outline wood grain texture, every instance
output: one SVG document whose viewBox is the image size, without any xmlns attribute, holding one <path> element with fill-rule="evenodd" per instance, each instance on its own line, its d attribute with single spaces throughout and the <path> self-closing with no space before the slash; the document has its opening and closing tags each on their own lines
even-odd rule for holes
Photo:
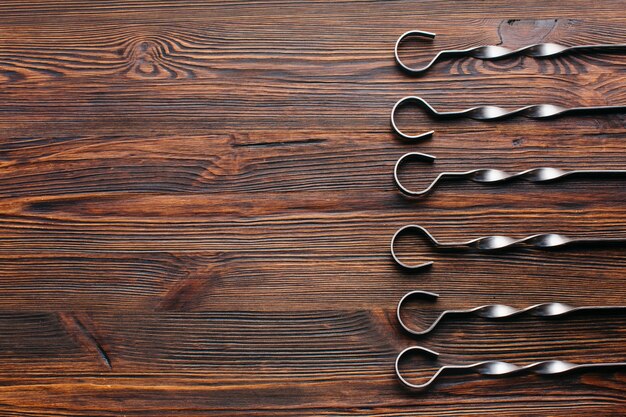
<svg viewBox="0 0 626 417">
<path fill-rule="evenodd" d="M 489 167 L 515 171 L 542 166 L 570 169 L 626 169 L 624 114 L 536 121 L 513 119 L 496 123 L 432 120 L 416 109 L 403 109 L 398 120 L 407 132 L 437 131 L 433 139 L 417 144 L 398 140 L 389 127 L 389 110 L 399 98 L 416 93 L 441 110 L 456 110 L 484 103 L 512 107 L 545 102 L 567 106 L 626 105 L 624 55 L 602 53 L 543 59 L 519 57 L 489 62 L 467 58 L 441 61 L 423 77 L 413 78 L 399 71 L 392 58 L 394 40 L 405 30 L 418 29 L 439 33 L 433 44 L 409 42 L 401 49 L 408 62 L 423 62 L 439 49 L 495 44 L 514 48 L 542 41 L 568 45 L 626 42 L 626 17 L 622 1 L 553 3 L 542 1 L 512 2 L 320 1 L 7 1 L 0 3 L 0 415 L 7 416 L 283 416 L 414 416 L 625 415 L 626 372 L 582 373 L 563 378 L 528 376 L 492 380 L 472 376 L 446 377 L 434 391 L 419 395 L 402 389 L 392 369 L 398 351 L 417 342 L 442 353 L 440 364 L 500 359 L 522 364 L 549 359 L 589 362 L 626 361 L 626 314 L 578 314 L 554 321 L 521 317 L 499 323 L 477 318 L 445 320 L 436 332 L 416 342 L 399 331 L 393 309 L 405 292 L 419 288 L 442 294 L 437 305 L 409 305 L 406 318 L 418 325 L 442 310 L 497 302 L 520 307 L 557 300 L 575 305 L 626 305 L 626 249 L 614 247 L 548 252 L 521 250 L 491 254 L 438 252 L 409 236 L 398 245 L 405 261 L 435 260 L 433 269 L 415 275 L 398 269 L 389 258 L 389 239 L 398 227 L 414 222 L 426 227 L 442 241 L 500 234 L 517 237 L 551 231 L 573 236 L 626 237 L 626 188 L 623 181 L 573 179 L 551 184 L 512 183 L 495 187 L 465 182 L 444 183 L 430 198 L 416 202 L 400 197 L 390 177 L 396 158 L 413 149 L 438 156 L 435 166 L 408 165 L 401 174 L 407 183 L 419 188 L 441 171 Z M 437 364 L 413 361 L 402 364 L 413 379 L 425 378 Z"/>
</svg>

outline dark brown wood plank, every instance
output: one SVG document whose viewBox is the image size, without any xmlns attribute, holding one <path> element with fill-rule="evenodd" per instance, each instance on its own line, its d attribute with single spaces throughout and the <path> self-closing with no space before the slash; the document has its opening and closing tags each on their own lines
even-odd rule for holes
<svg viewBox="0 0 626 417">
<path fill-rule="evenodd" d="M 1 227 L 4 238 L 0 245 L 4 253 L 1 287 L 7 292 L 0 302 L 1 309 L 96 309 L 119 305 L 127 309 L 220 310 L 241 307 L 254 310 L 332 307 L 341 301 L 346 307 L 390 307 L 406 291 L 427 283 L 440 291 L 461 291 L 477 303 L 489 300 L 495 293 L 508 302 L 519 303 L 516 293 L 504 294 L 502 282 L 514 282 L 526 286 L 528 302 L 549 301 L 554 297 L 577 304 L 598 303 L 620 304 L 623 299 L 624 250 L 617 248 L 548 252 L 525 250 L 499 253 L 487 257 L 477 253 L 437 253 L 417 239 L 404 239 L 399 246 L 400 253 L 409 262 L 432 259 L 438 262 L 433 270 L 416 275 L 402 273 L 393 265 L 388 252 L 389 238 L 398 226 L 417 221 L 441 239 L 452 240 L 510 232 L 512 217 L 525 221 L 512 235 L 521 236 L 548 230 L 576 236 L 623 236 L 626 231 L 618 219 L 624 216 L 623 198 L 609 182 L 576 205 L 545 199 L 544 188 L 522 184 L 516 187 L 523 196 L 513 196 L 500 189 L 470 188 L 470 193 L 441 191 L 423 203 L 420 215 L 402 199 L 389 198 L 389 193 L 344 194 L 345 199 L 329 199 L 323 194 L 309 195 L 310 201 L 270 194 L 265 204 L 256 203 L 257 197 L 241 195 L 234 199 L 208 195 L 171 198 L 150 196 L 97 198 L 75 197 L 49 202 L 27 202 L 31 215 L 6 218 Z M 564 202 L 577 200 L 582 182 L 566 183 L 567 192 L 558 194 Z M 593 281 L 612 285 L 600 285 L 583 300 L 579 295 Z M 520 200 L 534 207 L 533 213 L 519 212 Z M 24 199 L 7 200 L 7 207 L 20 207 Z M 168 206 L 168 216 L 159 216 L 153 210 Z M 207 211 L 211 203 L 223 208 L 220 213 Z M 499 201 L 498 210 L 488 202 L 492 200 Z M 313 207 L 319 214 L 307 214 Z M 73 211 L 78 204 L 84 211 Z M 370 205 L 379 203 L 378 211 Z M 242 284 L 246 298 L 242 300 Z"/>
<path fill-rule="evenodd" d="M 310 313 L 231 313 L 43 314 L 2 315 L 0 328 L 11 337 L 2 339 L 2 358 L 10 358 L 10 363 L 2 360 L 3 382 L 0 394 L 6 413 L 39 412 L 55 415 L 114 415 L 121 410 L 130 415 L 218 414 L 339 415 L 361 414 L 382 415 L 442 413 L 461 415 L 495 412 L 511 415 L 531 409 L 564 416 L 574 400 L 580 412 L 619 410 L 623 405 L 625 380 L 622 373 L 584 373 L 566 378 L 544 378 L 528 375 L 509 379 L 483 380 L 472 376 L 444 378 L 436 391 L 417 397 L 398 386 L 390 366 L 396 353 L 408 340 L 396 332 L 393 311 L 338 311 Z M 442 362 L 471 361 L 493 354 L 493 343 L 498 340 L 499 358 L 524 363 L 550 358 L 575 359 L 583 356 L 592 362 L 622 357 L 620 346 L 626 338 L 624 317 L 600 316 L 593 322 L 583 315 L 560 320 L 543 321 L 526 317 L 507 321 L 504 326 L 478 319 L 449 321 L 423 343 L 442 352 Z M 423 371 L 414 376 L 426 376 L 433 364 L 421 363 Z M 463 340 L 461 351 L 452 340 Z M 8 375 L 19 371 L 20 380 Z M 464 409 L 450 408 L 450 401 Z"/>
<path fill-rule="evenodd" d="M 443 61 L 421 78 L 401 73 L 391 58 L 393 43 L 404 30 L 421 29 L 439 33 L 434 43 L 408 42 L 401 50 L 409 62 L 422 62 L 439 49 L 497 44 L 514 48 L 537 42 L 557 42 L 565 45 L 626 42 L 623 1 L 553 3 L 533 0 L 521 4 L 491 0 L 477 3 L 393 1 L 289 2 L 125 1 L 6 1 L 0 4 L 0 412 L 8 416 L 193 415 L 416 415 L 623 415 L 625 372 L 583 373 L 561 378 L 526 376 L 492 380 L 474 376 L 448 377 L 433 391 L 417 395 L 402 389 L 393 372 L 393 359 L 402 348 L 419 342 L 442 353 L 441 364 L 498 359 L 524 364 L 553 358 L 579 362 L 624 361 L 625 316 L 580 314 L 555 321 L 523 317 L 496 323 L 477 318 L 445 320 L 434 335 L 415 341 L 400 332 L 394 314 L 396 301 L 410 289 L 437 291 L 443 296 L 437 305 L 414 305 L 407 313 L 418 325 L 443 309 L 502 303 L 520 307 L 556 300 L 576 305 L 626 304 L 625 249 L 617 247 L 546 252 L 523 250 L 492 254 L 435 252 L 417 238 L 402 239 L 399 249 L 406 261 L 435 260 L 434 268 L 415 275 L 398 269 L 389 258 L 389 238 L 400 225 L 420 223 L 443 241 L 497 234 L 519 237 L 551 231 L 573 236 L 626 237 L 626 190 L 622 180 L 573 179 L 551 184 L 512 183 L 493 187 L 461 181 L 443 184 L 433 196 L 417 202 L 402 198 L 393 185 L 390 173 L 397 158 L 412 149 L 438 156 L 435 166 L 408 165 L 401 174 L 406 183 L 419 188 L 440 171 L 492 167 L 513 172 L 543 165 L 567 169 L 626 169 L 623 114 L 536 121 L 516 119 L 495 123 L 433 120 L 416 109 L 403 109 L 398 118 L 403 129 L 415 133 L 435 128 L 435 138 L 418 144 L 398 140 L 389 128 L 389 110 L 400 97 L 416 93 L 441 110 L 456 110 L 484 103 L 512 107 L 546 102 L 565 106 L 626 105 L 624 55 L 603 53 L 540 59 L 520 57 L 490 62 L 467 58 Z M 414 378 L 425 377 L 434 365 L 420 361 L 403 364 Z"/>
</svg>

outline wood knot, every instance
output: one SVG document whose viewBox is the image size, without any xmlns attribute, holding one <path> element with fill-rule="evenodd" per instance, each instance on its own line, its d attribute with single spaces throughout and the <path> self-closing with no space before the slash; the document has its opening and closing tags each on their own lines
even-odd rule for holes
<svg viewBox="0 0 626 417">
<path fill-rule="evenodd" d="M 167 45 L 155 39 L 136 39 L 130 43 L 124 52 L 125 57 L 128 61 L 128 65 L 125 73 L 132 78 L 140 78 L 163 79 L 176 78 L 177 74 L 168 68 L 167 57 Z"/>
<path fill-rule="evenodd" d="M 559 19 L 532 20 L 510 19 L 502 22 L 498 28 L 498 34 L 500 38 L 498 45 L 503 45 L 512 48 L 516 48 L 526 46 L 533 43 L 543 43 L 559 24 Z"/>
</svg>

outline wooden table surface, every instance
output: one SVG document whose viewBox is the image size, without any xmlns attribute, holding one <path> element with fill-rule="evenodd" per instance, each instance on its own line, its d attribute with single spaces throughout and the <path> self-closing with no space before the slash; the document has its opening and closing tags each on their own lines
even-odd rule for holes
<svg viewBox="0 0 626 417">
<path fill-rule="evenodd" d="M 518 47 L 537 42 L 559 42 L 565 45 L 626 42 L 626 16 L 623 0 L 551 2 L 532 0 L 523 2 L 311 1 L 38 1 L 6 0 L 0 9 L 0 416 L 206 416 L 322 415 L 343 416 L 626 415 L 626 371 L 590 372 L 561 377 L 526 375 L 497 380 L 471 375 L 445 377 L 433 391 L 415 394 L 401 387 L 392 369 L 395 356 L 406 346 L 418 343 L 442 353 L 439 363 L 417 360 L 403 365 L 417 382 L 439 365 L 499 358 L 522 365 L 551 358 L 583 363 L 626 361 L 626 314 L 579 314 L 552 321 L 524 316 L 500 323 L 472 317 L 446 319 L 433 334 L 416 341 L 401 332 L 395 318 L 395 303 L 410 289 L 440 292 L 440 302 L 408 308 L 419 324 L 440 310 L 499 303 L 521 307 L 555 300 L 579 306 L 626 304 L 626 249 L 616 247 L 546 252 L 527 249 L 492 254 L 435 252 L 418 238 L 402 239 L 399 250 L 407 261 L 435 260 L 433 269 L 419 273 L 401 272 L 390 259 L 388 241 L 398 227 L 417 222 L 444 241 L 498 234 L 520 237 L 548 231 L 583 237 L 626 237 L 626 188 L 623 181 L 574 179 L 544 185 L 522 182 L 492 187 L 464 181 L 445 183 L 431 197 L 417 202 L 403 199 L 392 184 L 392 168 L 399 155 L 414 150 L 437 155 L 435 167 L 412 164 L 402 174 L 408 184 L 423 185 L 439 171 L 491 167 L 514 171 L 541 166 L 589 169 L 626 169 L 626 117 L 620 114 L 538 121 L 519 118 L 493 123 L 463 120 L 440 122 L 410 108 L 400 114 L 402 129 L 416 133 L 435 128 L 435 138 L 417 144 L 399 140 L 389 129 L 389 110 L 400 97 L 417 93 L 442 110 L 458 110 L 483 103 L 513 107 L 546 102 L 565 106 L 626 105 L 626 56 L 597 53 L 548 59 L 517 57 L 491 63 L 467 58 L 443 61 L 421 78 L 401 73 L 393 61 L 393 43 L 405 30 L 418 29 L 439 33 L 434 44 L 411 42 L 402 50 L 409 62 L 423 62 L 439 49 L 493 44 Z"/>
</svg>

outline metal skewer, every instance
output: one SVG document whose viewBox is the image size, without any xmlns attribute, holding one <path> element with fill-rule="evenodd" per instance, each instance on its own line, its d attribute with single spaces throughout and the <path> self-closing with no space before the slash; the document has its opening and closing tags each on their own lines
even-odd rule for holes
<svg viewBox="0 0 626 417">
<path fill-rule="evenodd" d="M 434 131 L 431 131 L 417 135 L 408 135 L 401 131 L 397 125 L 395 119 L 398 108 L 408 103 L 412 103 L 424 110 L 431 116 L 442 119 L 467 118 L 484 121 L 492 121 L 517 116 L 521 116 L 533 119 L 546 119 L 569 115 L 619 113 L 626 112 L 626 106 L 601 106 L 579 107 L 567 108 L 550 104 L 531 105 L 511 110 L 496 106 L 478 106 L 459 111 L 449 111 L 445 112 L 439 111 L 434 108 L 426 101 L 420 97 L 416 96 L 408 96 L 399 100 L 392 108 L 390 121 L 393 129 L 398 135 L 404 138 L 413 140 L 426 138 L 432 136 Z"/>
<path fill-rule="evenodd" d="M 442 50 L 437 53 L 427 65 L 419 68 L 414 68 L 407 65 L 400 59 L 398 50 L 401 43 L 408 38 L 419 38 L 427 40 L 434 40 L 437 34 L 429 32 L 416 30 L 412 30 L 406 32 L 400 36 L 396 42 L 394 50 L 395 60 L 402 69 L 408 73 L 421 75 L 434 65 L 439 59 L 450 57 L 463 57 L 467 56 L 484 60 L 495 60 L 517 55 L 524 55 L 539 58 L 550 57 L 567 53 L 580 52 L 617 52 L 626 51 L 626 44 L 603 44 L 589 45 L 565 46 L 553 43 L 542 43 L 530 45 L 516 49 L 510 49 L 505 47 L 493 45 L 473 47 L 465 49 L 453 50 Z"/>
<path fill-rule="evenodd" d="M 521 309 L 506 305 L 498 304 L 484 305 L 469 309 L 459 310 L 446 310 L 440 313 L 430 326 L 423 330 L 416 330 L 410 327 L 403 321 L 401 313 L 402 308 L 407 301 L 411 299 L 419 299 L 431 301 L 436 301 L 440 295 L 432 292 L 418 290 L 409 292 L 402 297 L 398 303 L 396 311 L 398 321 L 401 326 L 406 332 L 415 336 L 421 336 L 432 332 L 443 318 L 450 315 L 474 315 L 489 319 L 502 319 L 523 314 L 527 314 L 538 317 L 556 317 L 575 312 L 592 312 L 612 310 L 626 310 L 626 306 L 592 306 L 574 307 L 563 303 L 555 302 L 539 304 L 534 305 Z"/>
<path fill-rule="evenodd" d="M 402 384 L 411 389 L 421 391 L 430 388 L 443 374 L 450 373 L 466 373 L 471 372 L 486 376 L 506 376 L 531 372 L 540 375 L 559 375 L 582 370 L 593 370 L 621 368 L 626 366 L 626 362 L 598 363 L 576 364 L 560 360 L 551 360 L 538 362 L 523 366 L 519 366 L 511 363 L 500 361 L 484 361 L 471 364 L 461 365 L 445 365 L 439 368 L 425 383 L 419 384 L 414 384 L 405 379 L 399 369 L 399 363 L 404 356 L 410 353 L 421 353 L 432 359 L 438 359 L 439 353 L 421 346 L 413 346 L 405 349 L 397 356 L 395 363 L 395 372 Z"/>
<path fill-rule="evenodd" d="M 428 242 L 436 248 L 442 249 L 494 251 L 517 247 L 530 247 L 543 250 L 579 245 L 592 246 L 597 245 L 626 244 L 626 238 L 575 238 L 553 233 L 537 234 L 517 239 L 506 236 L 490 236 L 482 237 L 460 242 L 440 242 L 436 239 L 424 228 L 418 225 L 408 225 L 398 229 L 391 239 L 390 247 L 392 256 L 395 262 L 403 268 L 413 270 L 431 266 L 434 262 L 430 261 L 416 265 L 409 265 L 401 261 L 395 252 L 395 244 L 399 236 L 409 232 L 413 232 L 426 237 Z"/>
<path fill-rule="evenodd" d="M 553 181 L 566 177 L 575 176 L 603 176 L 626 175 L 626 170 L 575 170 L 567 171 L 560 169 L 547 167 L 535 168 L 516 173 L 508 173 L 504 171 L 493 169 L 478 169 L 460 172 L 443 172 L 437 175 L 436 179 L 428 186 L 424 189 L 419 191 L 412 190 L 404 186 L 399 179 L 398 171 L 401 165 L 410 160 L 422 161 L 432 163 L 435 161 L 436 157 L 431 155 L 417 152 L 410 152 L 399 158 L 394 167 L 394 182 L 403 194 L 412 197 L 419 197 L 424 196 L 432 192 L 437 184 L 441 181 L 449 179 L 467 179 L 479 183 L 499 183 L 516 179 L 520 179 L 531 182 L 539 183 Z"/>
</svg>

